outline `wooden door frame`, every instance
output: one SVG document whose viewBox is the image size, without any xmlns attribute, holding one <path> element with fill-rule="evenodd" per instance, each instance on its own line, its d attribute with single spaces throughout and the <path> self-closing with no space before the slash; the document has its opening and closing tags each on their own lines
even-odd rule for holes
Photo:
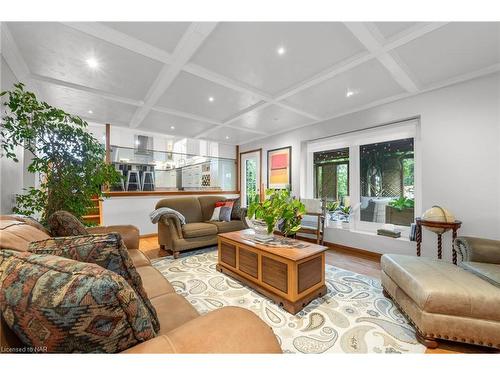
<svg viewBox="0 0 500 375">
<path fill-rule="evenodd" d="M 259 152 L 259 168 L 260 184 L 261 186 L 257 186 L 260 192 L 261 193 L 262 183 L 262 148 L 257 148 L 259 149 L 255 149 L 243 152 L 240 152 L 238 156 L 239 168 L 239 172 L 238 170 L 239 175 L 238 184 L 238 189 L 240 193 L 240 198 L 242 195 L 242 188 L 243 188 L 241 183 L 242 175 L 241 171 L 242 161 L 242 155 L 257 152 Z"/>
</svg>

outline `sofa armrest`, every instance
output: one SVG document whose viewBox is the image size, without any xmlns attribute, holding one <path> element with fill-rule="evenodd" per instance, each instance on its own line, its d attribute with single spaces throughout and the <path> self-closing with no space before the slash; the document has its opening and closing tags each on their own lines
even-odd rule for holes
<svg viewBox="0 0 500 375">
<path fill-rule="evenodd" d="M 233 307 L 224 307 L 194 319 L 171 331 L 164 335 L 136 346 L 124 352 L 128 353 L 282 353 L 281 348 L 271 328 L 252 312 L 243 308 Z"/>
<path fill-rule="evenodd" d="M 500 241 L 473 237 L 462 236 L 455 239 L 455 244 L 459 253 L 460 253 L 463 261 L 467 261 L 487 263 L 500 264 Z"/>
<path fill-rule="evenodd" d="M 180 221 L 176 216 L 173 215 L 166 218 L 160 220 L 173 231 L 177 234 L 177 238 L 183 238 L 182 227 L 182 225 Z"/>
<path fill-rule="evenodd" d="M 105 234 L 113 232 L 119 233 L 121 236 L 127 249 L 139 249 L 139 229 L 132 225 L 114 225 L 110 226 L 103 226 L 88 228 L 89 234 Z"/>
</svg>

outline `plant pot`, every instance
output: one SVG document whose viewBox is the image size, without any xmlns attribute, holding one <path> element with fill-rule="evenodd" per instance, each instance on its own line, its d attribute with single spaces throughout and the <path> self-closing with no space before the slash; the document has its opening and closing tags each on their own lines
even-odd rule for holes
<svg viewBox="0 0 500 375">
<path fill-rule="evenodd" d="M 266 223 L 260 220 L 250 220 L 252 229 L 254 229 L 255 233 L 255 238 L 258 240 L 263 241 L 267 241 L 273 239 L 273 233 L 268 233 L 268 228 Z"/>
<path fill-rule="evenodd" d="M 414 208 L 407 208 L 400 210 L 390 206 L 386 206 L 386 211 L 385 222 L 396 225 L 406 226 L 410 226 L 414 221 Z"/>
</svg>

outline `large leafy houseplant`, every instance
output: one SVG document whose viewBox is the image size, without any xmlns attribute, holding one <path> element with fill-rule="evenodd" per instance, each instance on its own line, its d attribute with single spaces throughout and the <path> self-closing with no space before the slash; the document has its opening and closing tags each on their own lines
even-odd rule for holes
<svg viewBox="0 0 500 375">
<path fill-rule="evenodd" d="M 278 190 L 268 189 L 266 192 L 267 199 L 260 201 L 258 195 L 254 195 L 251 199 L 248 209 L 248 217 L 263 221 L 267 226 L 267 231 L 270 235 L 274 230 L 277 224 L 280 231 L 286 236 L 291 236 L 300 230 L 302 217 L 305 213 L 305 206 L 300 200 L 290 197 L 290 190 Z"/>
<path fill-rule="evenodd" d="M 2 156 L 18 161 L 15 150 L 19 145 L 29 152 L 32 157 L 27 169 L 32 173 L 39 173 L 39 187 L 26 187 L 24 194 L 17 194 L 14 212 L 27 215 L 40 215 L 42 222 L 46 222 L 47 218 L 56 210 L 66 210 L 81 219 L 92 205 L 92 198 L 102 196 L 102 185 L 115 183 L 120 179 L 113 167 L 104 162 L 105 148 L 85 130 L 87 123 L 80 118 L 38 100 L 34 94 L 25 90 L 23 83 L 17 83 L 12 90 L 0 93 L 0 97 L 5 108 L 2 119 L 0 131 Z"/>
</svg>

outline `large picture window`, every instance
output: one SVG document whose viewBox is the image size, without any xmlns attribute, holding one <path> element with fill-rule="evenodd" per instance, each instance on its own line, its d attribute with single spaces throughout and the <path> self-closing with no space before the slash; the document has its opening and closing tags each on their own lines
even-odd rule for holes
<svg viewBox="0 0 500 375">
<path fill-rule="evenodd" d="M 360 220 L 364 221 L 409 226 L 414 220 L 414 138 L 406 138 L 397 140 L 361 145 L 359 149 L 360 165 Z"/>
<path fill-rule="evenodd" d="M 326 198 L 329 200 L 341 201 L 345 196 L 349 195 L 349 148 L 343 148 L 341 149 L 318 152 L 314 153 L 315 188 L 315 198 Z"/>
<path fill-rule="evenodd" d="M 305 179 L 301 188 L 305 193 L 305 198 L 325 198 L 329 201 L 339 201 L 340 207 L 330 215 L 330 226 L 357 231 L 374 233 L 381 228 L 391 229 L 393 225 L 406 234 L 415 218 L 421 210 L 421 187 L 420 138 L 419 119 L 415 118 L 384 125 L 376 126 L 358 131 L 349 132 L 336 136 L 322 138 L 308 143 L 307 148 Z M 339 211 L 344 215 L 334 215 Z"/>
</svg>

